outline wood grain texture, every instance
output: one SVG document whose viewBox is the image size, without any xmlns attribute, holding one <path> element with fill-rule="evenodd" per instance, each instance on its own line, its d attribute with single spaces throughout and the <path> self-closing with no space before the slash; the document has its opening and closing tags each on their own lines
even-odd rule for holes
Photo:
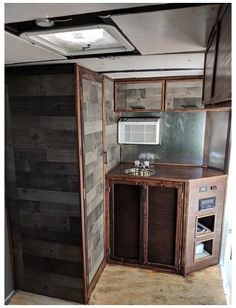
<svg viewBox="0 0 236 308">
<path fill-rule="evenodd" d="M 113 265 L 108 264 L 106 267 L 92 295 L 89 304 L 94 305 L 225 305 L 226 303 L 221 278 L 219 266 L 215 266 L 196 272 L 192 273 L 185 277 L 168 273 L 155 272 L 155 271 L 125 266 Z"/>
<path fill-rule="evenodd" d="M 37 294 L 23 291 L 17 290 L 16 292 L 10 300 L 8 304 L 9 305 L 78 305 L 78 303 L 70 301 L 68 301 L 60 299 L 54 297 L 50 297 Z"/>
<path fill-rule="evenodd" d="M 102 275 L 91 296 L 89 303 L 91 305 L 226 305 L 225 297 L 221 279 L 220 270 L 218 266 L 214 266 L 191 274 L 185 277 L 166 273 L 154 272 L 149 270 L 113 265 L 107 265 Z M 69 301 L 65 301 L 55 298 L 37 295 L 27 292 L 17 291 L 10 300 L 9 305 L 76 305 L 77 303 Z"/>
<path fill-rule="evenodd" d="M 203 91 L 202 101 L 203 100 L 204 101 L 211 98 L 213 93 L 214 71 L 215 67 L 216 51 L 218 35 L 216 30 L 212 35 L 212 37 L 205 56 L 204 71 Z"/>
<path fill-rule="evenodd" d="M 108 247 L 107 256 L 110 263 L 134 265 L 146 268 L 154 268 L 169 271 L 180 272 L 180 252 L 182 240 L 182 225 L 183 199 L 182 201 L 183 185 L 172 181 L 151 183 L 145 178 L 140 182 L 133 180 L 128 181 L 124 180 L 112 179 L 108 184 L 110 188 L 109 198 L 107 204 L 107 214 L 109 221 L 107 220 L 108 235 L 107 239 Z"/>
<path fill-rule="evenodd" d="M 82 280 L 83 274 L 81 222 L 81 217 L 77 154 L 77 136 L 75 98 L 75 85 L 74 66 L 53 65 L 28 68 L 24 70 L 15 68 L 7 70 L 9 93 L 12 141 L 14 153 L 16 194 L 10 196 L 8 204 L 10 225 L 12 230 L 14 259 L 16 274 L 16 288 L 45 295 L 83 302 L 83 289 Z"/>
<path fill-rule="evenodd" d="M 178 182 L 187 182 L 192 179 L 196 179 L 200 180 L 204 178 L 221 176 L 226 177 L 225 172 L 217 170 L 210 168 L 196 167 L 162 164 L 164 165 L 154 164 L 149 167 L 154 170 L 155 174 L 149 177 L 145 177 L 145 182 L 155 182 L 159 180 L 163 181 L 167 181 L 169 180 Z M 131 176 L 124 174 L 124 171 L 129 168 L 133 167 L 133 164 L 125 163 L 121 163 L 110 171 L 106 176 L 109 179 L 124 179 L 128 181 L 130 180 L 133 181 L 142 182 L 144 178 L 139 176 Z"/>
<path fill-rule="evenodd" d="M 219 263 L 220 245 L 221 240 L 222 218 L 224 206 L 225 192 L 225 186 L 226 178 L 220 178 L 218 179 L 205 179 L 200 182 L 198 181 L 190 181 L 189 186 L 188 205 L 188 213 L 186 229 L 186 236 L 184 262 L 185 265 L 184 274 L 212 265 Z M 198 219 L 202 217 L 212 216 L 213 214 L 215 216 L 214 229 L 210 232 L 200 236 L 196 233 L 197 223 Z M 209 255 L 204 258 L 198 259 L 195 258 L 195 245 L 199 242 L 204 243 L 206 249 L 208 244 L 212 243 L 212 248 Z M 202 199 L 210 198 L 215 196 L 216 200 L 216 204 L 214 208 L 205 210 L 199 211 L 199 200 Z M 206 192 L 200 192 L 199 189 L 204 186 L 208 188 Z M 216 187 L 213 191 L 211 187 Z"/>
<path fill-rule="evenodd" d="M 112 248 L 111 253 L 112 257 L 120 259 L 122 261 L 129 260 L 135 260 L 139 261 L 140 259 L 139 246 L 140 248 L 140 226 L 141 222 L 140 213 L 140 208 L 141 204 L 140 193 L 141 191 L 139 185 L 133 185 L 117 184 L 115 183 L 113 187 L 112 198 L 113 198 L 113 202 L 111 210 L 111 215 L 112 219 L 111 223 L 113 231 L 111 235 L 112 240 L 111 245 Z"/>
<path fill-rule="evenodd" d="M 227 99 L 231 99 L 231 41 L 231 6 L 232 5 L 228 4 L 220 23 L 219 36 L 218 48 L 216 64 L 215 69 L 215 76 L 214 97 L 219 97 L 220 102 L 220 98 L 224 97 Z"/>
<path fill-rule="evenodd" d="M 106 171 L 107 172 L 108 171 L 116 165 L 120 160 L 120 145 L 117 143 L 118 129 L 117 123 L 120 117 L 121 117 L 121 113 L 115 112 L 114 109 L 114 82 L 109 79 L 105 77 L 103 81 L 104 85 L 104 103 L 105 115 L 104 119 L 105 123 L 105 151 L 107 151 L 107 164 L 105 165 Z"/>
<path fill-rule="evenodd" d="M 231 106 L 231 74 L 232 76 L 231 67 L 231 26 L 231 4 L 227 3 L 222 5 L 219 14 L 218 19 L 215 26 L 215 31 L 212 32 L 209 42 L 206 54 L 204 70 L 204 81 L 203 102 L 208 109 L 215 108 L 222 108 Z"/>
<path fill-rule="evenodd" d="M 104 259 L 105 251 L 104 242 L 104 234 L 105 230 L 104 223 L 104 186 L 103 153 L 103 127 L 102 120 L 103 116 L 102 93 L 102 77 L 98 74 L 79 66 L 78 78 L 80 89 L 79 98 L 80 122 L 82 134 L 81 140 L 83 152 L 83 158 L 80 163 L 83 165 L 84 199 L 85 238 L 86 242 L 87 258 L 86 282 L 87 294 L 89 293 L 89 286 L 91 285 L 92 281 Z"/>
<path fill-rule="evenodd" d="M 161 264 L 176 266 L 175 261 L 175 239 L 177 219 L 177 207 L 178 203 L 177 196 L 177 189 L 172 188 L 160 187 L 149 187 L 148 194 L 148 251 L 147 262 Z"/>
</svg>

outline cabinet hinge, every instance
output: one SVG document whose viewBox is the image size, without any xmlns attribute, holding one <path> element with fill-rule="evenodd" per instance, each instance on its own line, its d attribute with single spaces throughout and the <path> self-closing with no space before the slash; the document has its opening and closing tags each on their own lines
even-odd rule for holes
<svg viewBox="0 0 236 308">
<path fill-rule="evenodd" d="M 181 196 L 181 200 L 185 199 L 184 198 L 184 193 L 182 191 Z"/>
<path fill-rule="evenodd" d="M 86 196 L 86 192 L 84 187 L 83 192 L 83 198 L 85 201 Z"/>
</svg>

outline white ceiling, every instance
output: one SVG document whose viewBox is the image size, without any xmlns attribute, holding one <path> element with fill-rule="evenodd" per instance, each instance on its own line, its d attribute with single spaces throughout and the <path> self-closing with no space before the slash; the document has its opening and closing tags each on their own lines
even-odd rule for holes
<svg viewBox="0 0 236 308">
<path fill-rule="evenodd" d="M 65 59 L 66 58 L 62 56 L 50 51 L 40 47 L 38 47 L 18 37 L 7 32 L 5 32 L 5 63 L 7 64 L 11 64 L 15 63 L 40 61 L 57 60 Z"/>
<path fill-rule="evenodd" d="M 130 70 L 153 69 L 189 69 L 194 68 L 198 69 L 202 69 L 204 64 L 204 53 L 194 53 L 189 54 L 178 54 L 158 55 L 136 56 L 107 58 L 102 59 L 96 58 L 78 59 L 78 63 L 87 67 L 91 67 L 93 70 L 101 72 L 106 71 L 120 71 L 129 69 Z"/>
<path fill-rule="evenodd" d="M 5 23 L 19 22 L 22 21 L 33 20 L 37 18 L 54 17 L 70 15 L 90 13 L 123 8 L 135 7 L 149 5 L 153 5 L 148 3 L 5 3 Z"/>
<path fill-rule="evenodd" d="M 205 49 L 206 47 L 207 40 L 217 17 L 218 7 L 210 5 L 208 6 L 203 6 L 181 9 L 170 10 L 145 13 L 113 16 L 113 20 L 142 54 L 168 53 L 171 52 L 182 52 L 201 51 Z"/>
<path fill-rule="evenodd" d="M 205 50 L 205 41 L 214 22 L 216 17 L 217 6 L 207 5 L 208 6 L 183 9 L 124 15 L 118 15 L 112 17 L 114 21 L 143 55 L 131 56 L 119 56 L 114 59 L 108 58 L 92 58 L 71 60 L 67 60 L 63 57 L 47 50 L 31 44 L 18 37 L 8 33 L 5 36 L 5 64 L 14 64 L 25 65 L 39 62 L 40 64 L 47 63 L 78 63 L 95 71 L 104 72 L 110 71 L 107 75 L 113 78 L 150 76 L 187 75 L 201 74 L 203 69 L 204 61 L 204 53 L 195 53 L 193 52 Z M 7 3 L 5 6 L 5 19 L 6 23 L 30 20 L 42 17 L 53 17 L 102 11 L 120 8 L 148 5 L 148 3 L 70 3 Z M 124 73 L 118 72 L 124 70 L 152 70 L 154 69 L 163 69 L 167 71 L 133 72 Z M 188 53 L 178 54 L 158 55 L 158 53 L 172 53 L 181 51 Z M 183 71 L 170 70 L 179 68 L 186 70 Z M 193 71 L 191 68 L 198 69 Z M 116 74 L 112 71 L 118 71 Z"/>
</svg>

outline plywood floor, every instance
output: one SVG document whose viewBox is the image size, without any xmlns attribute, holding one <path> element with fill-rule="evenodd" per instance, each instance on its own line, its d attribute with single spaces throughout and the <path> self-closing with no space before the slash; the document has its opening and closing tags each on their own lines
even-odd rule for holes
<svg viewBox="0 0 236 308">
<path fill-rule="evenodd" d="M 115 265 L 107 265 L 90 299 L 90 304 L 95 305 L 128 305 L 132 304 L 139 305 L 166 305 L 170 304 L 181 305 L 225 305 L 226 303 L 218 265 L 191 274 L 186 277 L 170 274 L 157 272 L 149 270 L 128 267 Z M 18 291 L 12 298 L 9 305 L 25 305 L 29 304 L 34 305 L 74 305 L 75 303 L 60 300 L 20 291 Z"/>
</svg>

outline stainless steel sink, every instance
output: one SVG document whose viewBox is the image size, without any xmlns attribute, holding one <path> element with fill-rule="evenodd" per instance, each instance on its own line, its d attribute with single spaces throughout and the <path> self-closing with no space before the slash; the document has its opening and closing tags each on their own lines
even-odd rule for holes
<svg viewBox="0 0 236 308">
<path fill-rule="evenodd" d="M 149 169 L 132 168 L 127 169 L 123 172 L 128 175 L 141 176 L 150 176 L 155 174 L 155 172 L 153 170 Z"/>
</svg>

